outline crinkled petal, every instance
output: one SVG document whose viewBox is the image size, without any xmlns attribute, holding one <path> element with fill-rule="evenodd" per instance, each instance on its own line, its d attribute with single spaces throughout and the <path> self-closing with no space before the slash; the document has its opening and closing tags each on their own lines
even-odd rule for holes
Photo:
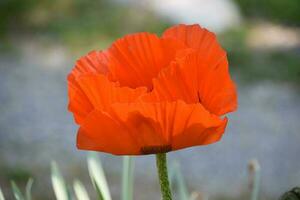
<svg viewBox="0 0 300 200">
<path fill-rule="evenodd" d="M 226 117 L 224 119 L 220 125 L 216 127 L 206 128 L 202 126 L 202 125 L 198 123 L 192 125 L 186 129 L 180 134 L 173 137 L 172 145 L 174 150 L 175 150 L 201 145 L 208 145 L 216 142 L 220 140 L 221 139 L 226 127 L 228 121 Z M 199 131 L 203 131 L 200 134 Z"/>
<path fill-rule="evenodd" d="M 71 72 L 75 77 L 85 74 L 95 73 L 98 74 L 107 74 L 108 72 L 108 56 L 106 52 L 104 51 L 92 51 L 86 55 L 82 57 L 76 62 L 75 66 Z"/>
<path fill-rule="evenodd" d="M 134 89 L 127 87 L 119 87 L 118 83 L 110 81 L 103 70 L 105 68 L 101 68 L 101 63 L 106 62 L 106 56 L 98 52 L 91 52 L 86 56 L 77 61 L 77 63 L 75 67 L 69 75 L 68 78 L 69 110 L 74 113 L 74 116 L 76 123 L 81 124 L 86 116 L 94 109 L 103 110 L 107 109 L 111 103 L 120 102 L 134 102 L 141 94 L 146 93 L 147 87 L 142 87 Z"/>
<path fill-rule="evenodd" d="M 68 109 L 73 112 L 76 123 L 80 124 L 88 113 L 92 111 L 93 107 L 91 103 L 85 94 L 82 90 L 77 81 L 77 77 L 87 74 L 105 74 L 108 72 L 107 63 L 107 56 L 105 52 L 99 51 L 92 51 L 85 56 L 81 57 L 76 63 L 74 67 L 70 73 L 67 78 L 68 84 L 68 92 L 69 102 Z"/>
<path fill-rule="evenodd" d="M 226 53 L 225 52 L 221 47 L 217 40 L 215 34 L 211 32 L 206 29 L 201 27 L 197 24 L 191 25 L 187 25 L 181 24 L 172 27 L 166 30 L 163 34 L 163 38 L 167 38 L 176 39 L 181 41 L 190 48 L 197 49 L 198 52 L 201 53 L 203 61 L 211 65 L 214 65 L 217 61 L 218 63 L 219 59 L 224 57 Z"/>
<path fill-rule="evenodd" d="M 151 103 L 121 103 L 113 104 L 111 109 L 108 113 L 96 110 L 92 111 L 85 120 L 78 131 L 77 142 L 78 149 L 93 150 L 119 155 L 133 155 L 152 154 L 166 152 L 194 146 L 210 144 L 217 141 L 221 138 L 226 126 L 227 119 L 221 119 L 217 116 L 211 114 L 200 104 L 187 104 L 182 101 L 177 102 Z"/>
<path fill-rule="evenodd" d="M 175 101 L 180 99 L 188 103 L 195 103 L 199 102 L 209 111 L 217 115 L 222 115 L 228 112 L 235 110 L 237 106 L 237 94 L 235 84 L 231 79 L 228 70 L 228 65 L 226 57 L 224 57 L 215 65 L 211 65 L 203 61 L 203 55 L 197 52 L 190 54 L 180 61 L 172 63 L 169 67 L 162 70 L 156 79 L 153 79 L 153 84 L 154 88 L 152 92 L 144 96 L 143 100 L 150 102 L 165 101 Z"/>
<path fill-rule="evenodd" d="M 69 99 L 68 110 L 72 112 L 74 116 L 75 122 L 78 124 L 82 123 L 82 122 L 87 114 L 93 110 L 93 107 L 91 103 L 88 99 L 84 92 L 82 90 L 78 85 L 76 82 L 76 85 L 69 82 L 68 83 L 68 93 Z"/>
<path fill-rule="evenodd" d="M 134 135 L 140 149 L 140 154 L 145 154 L 165 152 L 185 148 L 190 146 L 203 145 L 218 141 L 221 137 L 224 131 L 226 125 L 227 119 L 222 120 L 218 116 L 211 114 L 200 104 L 187 104 L 182 101 L 177 101 L 175 102 L 145 103 L 141 102 L 128 104 L 113 104 L 110 112 L 110 116 L 121 123 L 127 124 L 128 132 Z M 181 138 L 182 142 L 181 143 L 179 138 Z"/>
<path fill-rule="evenodd" d="M 77 81 L 81 89 L 93 106 L 94 109 L 106 111 L 112 103 L 122 103 L 135 102 L 141 95 L 145 94 L 147 90 L 145 87 L 141 87 L 134 89 L 127 87 L 119 87 L 119 84 L 114 82 L 109 81 L 107 77 L 101 74 L 91 74 L 87 75 L 83 75 L 78 78 Z"/>
<path fill-rule="evenodd" d="M 120 86 L 128 86 L 134 88 L 141 86 L 145 86 L 151 89 L 152 87 L 152 78 L 156 77 L 160 70 L 168 65 L 174 58 L 177 50 L 185 48 L 185 45 L 181 42 L 176 40 L 170 39 L 162 39 L 158 37 L 154 34 L 146 33 L 139 33 L 135 34 L 128 35 L 114 42 L 107 52 L 109 56 L 109 61 L 110 79 L 120 82 Z"/>
<path fill-rule="evenodd" d="M 180 24 L 169 28 L 164 32 L 162 37 L 165 38 L 171 38 L 179 40 L 183 42 L 189 47 L 197 49 L 206 48 L 212 44 L 210 43 L 216 42 L 216 38 L 215 34 L 211 32 L 197 24 L 189 25 Z"/>
<path fill-rule="evenodd" d="M 108 115 L 102 111 L 94 110 L 87 116 L 83 123 L 78 132 L 77 139 L 77 146 L 79 149 L 100 151 L 117 155 L 133 155 L 139 154 L 139 148 L 136 143 L 134 137 L 132 137 L 130 132 L 128 132 L 126 128 Z"/>
</svg>

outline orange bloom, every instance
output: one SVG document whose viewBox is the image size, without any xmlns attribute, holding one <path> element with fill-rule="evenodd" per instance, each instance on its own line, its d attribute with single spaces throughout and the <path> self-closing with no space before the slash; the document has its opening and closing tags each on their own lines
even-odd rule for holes
<svg viewBox="0 0 300 200">
<path fill-rule="evenodd" d="M 148 33 L 139 33 L 127 35 L 117 40 L 106 51 L 93 51 L 78 60 L 68 77 L 69 110 L 73 113 L 76 123 L 80 126 L 77 137 L 77 145 L 79 149 L 92 150 L 121 155 L 134 155 L 160 153 L 181 149 L 193 146 L 210 144 L 220 140 L 225 130 L 228 118 L 222 116 L 227 113 L 233 111 L 237 108 L 237 94 L 235 85 L 231 79 L 228 70 L 228 64 L 226 53 L 217 42 L 215 34 L 197 25 L 177 25 L 166 30 L 161 37 Z"/>
</svg>

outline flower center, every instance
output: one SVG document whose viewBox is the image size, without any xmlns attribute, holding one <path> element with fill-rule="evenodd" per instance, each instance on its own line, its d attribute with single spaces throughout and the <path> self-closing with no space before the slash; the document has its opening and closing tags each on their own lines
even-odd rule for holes
<svg viewBox="0 0 300 200">
<path fill-rule="evenodd" d="M 145 155 L 148 154 L 166 153 L 172 150 L 172 146 L 170 145 L 165 145 L 161 146 L 146 146 L 142 147 L 140 151 L 142 152 L 140 153 Z"/>
</svg>

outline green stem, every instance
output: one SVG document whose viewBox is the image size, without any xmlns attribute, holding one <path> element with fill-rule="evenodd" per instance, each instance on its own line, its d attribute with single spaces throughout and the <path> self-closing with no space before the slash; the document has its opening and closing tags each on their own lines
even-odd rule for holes
<svg viewBox="0 0 300 200">
<path fill-rule="evenodd" d="M 162 195 L 162 199 L 165 200 L 172 200 L 172 198 L 169 181 L 168 178 L 167 161 L 166 157 L 166 153 L 159 153 L 161 154 L 156 154 L 156 162 L 158 173 L 158 174 L 160 185 Z"/>
</svg>

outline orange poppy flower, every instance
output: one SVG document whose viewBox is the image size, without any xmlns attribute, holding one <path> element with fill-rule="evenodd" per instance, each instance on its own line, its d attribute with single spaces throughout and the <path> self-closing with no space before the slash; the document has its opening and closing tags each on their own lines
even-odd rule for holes
<svg viewBox="0 0 300 200">
<path fill-rule="evenodd" d="M 146 32 L 127 35 L 117 40 L 106 51 L 93 51 L 78 60 L 68 77 L 69 109 L 74 115 L 76 123 L 80 126 L 77 137 L 77 145 L 79 149 L 100 151 L 118 155 L 135 155 L 161 153 L 185 148 L 193 146 L 210 144 L 220 140 L 225 130 L 227 118 L 222 115 L 237 109 L 237 94 L 235 85 L 229 74 L 226 53 L 217 42 L 215 34 L 197 25 L 177 25 L 166 30 L 161 37 Z"/>
</svg>

